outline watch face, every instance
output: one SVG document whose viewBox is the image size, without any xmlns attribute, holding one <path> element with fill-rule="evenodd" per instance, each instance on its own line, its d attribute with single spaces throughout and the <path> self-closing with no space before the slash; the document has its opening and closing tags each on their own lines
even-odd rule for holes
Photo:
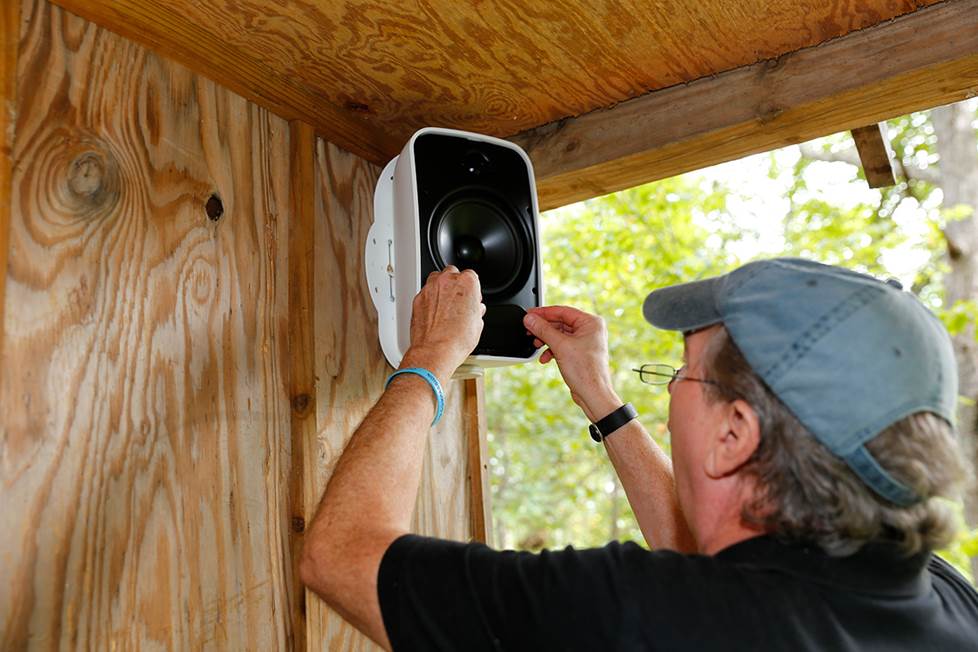
<svg viewBox="0 0 978 652">
<path fill-rule="evenodd" d="M 596 442 L 600 443 L 603 440 L 597 426 L 593 424 L 589 424 L 589 430 L 591 438 Z"/>
</svg>

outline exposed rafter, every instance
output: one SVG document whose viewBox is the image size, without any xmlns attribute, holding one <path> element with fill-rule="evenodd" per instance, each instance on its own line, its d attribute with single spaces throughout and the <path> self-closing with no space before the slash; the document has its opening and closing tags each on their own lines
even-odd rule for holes
<svg viewBox="0 0 978 652">
<path fill-rule="evenodd" d="M 884 24 L 770 61 L 649 94 L 612 107 L 534 129 L 513 138 L 528 150 L 536 170 L 541 208 L 551 208 L 669 176 L 905 114 L 978 95 L 978 30 L 967 27 L 978 25 L 978 0 L 962 0 L 936 5 Z"/>
</svg>

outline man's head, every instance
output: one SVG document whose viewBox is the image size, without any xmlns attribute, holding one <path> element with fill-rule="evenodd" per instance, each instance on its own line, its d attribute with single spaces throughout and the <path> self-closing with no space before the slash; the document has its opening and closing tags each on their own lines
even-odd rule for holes
<svg viewBox="0 0 978 652">
<path fill-rule="evenodd" d="M 896 537 L 908 551 L 931 547 L 949 529 L 945 519 L 937 527 L 931 497 L 953 491 L 960 475 L 951 425 L 957 393 L 955 365 L 949 337 L 938 321 L 917 299 L 892 283 L 883 283 L 861 274 L 798 259 L 778 259 L 748 264 L 727 275 L 652 292 L 644 304 L 645 317 L 656 326 L 687 332 L 687 348 L 700 376 L 714 381 L 696 388 L 673 389 L 674 404 L 699 391 L 707 404 L 728 409 L 703 412 L 724 418 L 711 426 L 714 448 L 736 461 L 744 443 L 734 437 L 720 447 L 725 417 L 753 414 L 759 434 L 756 444 L 730 474 L 749 495 L 742 506 L 745 521 L 783 534 L 817 541 L 831 551 L 844 555 L 868 540 Z M 684 430 L 707 436 L 691 425 L 680 404 L 671 410 L 677 480 L 685 509 L 697 510 L 697 492 L 718 491 L 703 460 L 687 461 L 682 456 L 696 447 L 680 440 Z M 711 452 L 710 443 L 700 441 L 701 452 Z M 912 527 L 905 522 L 910 513 L 918 514 Z M 681 477 L 694 470 L 701 475 Z"/>
</svg>

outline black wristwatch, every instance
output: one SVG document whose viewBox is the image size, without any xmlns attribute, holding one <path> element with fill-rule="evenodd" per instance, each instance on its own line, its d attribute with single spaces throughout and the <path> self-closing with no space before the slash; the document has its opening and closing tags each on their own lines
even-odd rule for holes
<svg viewBox="0 0 978 652">
<path fill-rule="evenodd" d="M 590 436 L 594 441 L 599 443 L 619 428 L 638 416 L 638 413 L 630 403 L 626 403 L 598 421 L 589 425 Z"/>
</svg>

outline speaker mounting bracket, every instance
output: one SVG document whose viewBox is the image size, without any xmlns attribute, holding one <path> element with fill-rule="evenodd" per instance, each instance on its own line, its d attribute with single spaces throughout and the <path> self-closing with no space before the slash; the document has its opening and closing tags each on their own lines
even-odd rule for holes
<svg viewBox="0 0 978 652">
<path fill-rule="evenodd" d="M 397 266 L 394 243 L 394 232 L 393 181 L 394 171 L 398 158 L 394 157 L 385 167 L 378 182 L 379 191 L 374 194 L 374 219 L 367 236 L 365 250 L 365 269 L 371 298 L 378 315 L 378 327 L 380 343 L 385 356 L 390 364 L 396 368 L 403 356 L 397 341 L 397 323 L 395 277 Z"/>
</svg>

